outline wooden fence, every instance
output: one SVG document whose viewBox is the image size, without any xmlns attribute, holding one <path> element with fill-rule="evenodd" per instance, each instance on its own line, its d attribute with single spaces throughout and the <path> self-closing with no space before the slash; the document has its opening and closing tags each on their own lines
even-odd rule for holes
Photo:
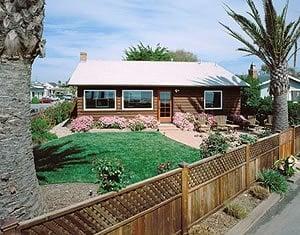
<svg viewBox="0 0 300 235">
<path fill-rule="evenodd" d="M 114 192 L 88 200 L 79 204 L 19 223 L 9 223 L 1 228 L 4 235 L 13 234 L 68 234 L 72 235 L 83 234 L 136 235 L 156 235 L 187 234 L 189 228 L 223 206 L 225 202 L 232 199 L 247 189 L 257 178 L 257 173 L 264 168 L 270 168 L 277 159 L 286 157 L 292 154 L 300 153 L 300 125 L 285 132 L 261 139 L 256 144 L 239 147 L 225 154 L 208 158 L 190 165 L 184 164 L 180 168 L 128 187 L 118 192 Z"/>
</svg>

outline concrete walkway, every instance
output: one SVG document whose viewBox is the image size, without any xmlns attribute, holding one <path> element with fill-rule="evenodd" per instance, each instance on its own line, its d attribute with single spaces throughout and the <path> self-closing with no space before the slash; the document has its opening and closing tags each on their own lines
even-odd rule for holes
<svg viewBox="0 0 300 235">
<path fill-rule="evenodd" d="M 251 234 L 260 235 L 264 234 L 279 235 L 293 235 L 300 234 L 300 227 L 299 223 L 300 219 L 300 194 L 299 179 L 296 184 L 291 185 L 290 192 L 286 195 L 284 199 L 275 206 L 256 223 L 250 230 L 247 234 Z"/>
<path fill-rule="evenodd" d="M 175 125 L 171 124 L 161 124 L 160 126 L 159 124 L 159 129 L 160 133 L 168 137 L 169 138 L 184 144 L 191 147 L 199 149 L 200 144 L 201 144 L 203 139 L 209 135 L 205 133 L 200 133 L 192 131 L 184 131 L 176 127 Z"/>
</svg>

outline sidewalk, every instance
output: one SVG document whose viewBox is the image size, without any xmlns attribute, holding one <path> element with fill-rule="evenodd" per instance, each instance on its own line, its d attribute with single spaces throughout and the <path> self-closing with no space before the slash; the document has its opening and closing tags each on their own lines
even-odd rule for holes
<svg viewBox="0 0 300 235">
<path fill-rule="evenodd" d="M 289 235 L 300 234 L 300 223 L 299 225 L 300 217 L 300 184 L 299 179 L 296 184 L 291 184 L 289 193 L 285 197 L 285 198 L 276 205 L 267 213 L 251 228 L 247 234 L 262 235 L 262 234 L 283 235 Z"/>
</svg>

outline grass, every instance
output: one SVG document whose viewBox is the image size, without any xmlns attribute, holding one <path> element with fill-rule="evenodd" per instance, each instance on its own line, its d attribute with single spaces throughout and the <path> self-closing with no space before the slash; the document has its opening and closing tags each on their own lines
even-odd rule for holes
<svg viewBox="0 0 300 235">
<path fill-rule="evenodd" d="M 115 158 L 119 159 L 123 163 L 125 170 L 128 184 L 134 183 L 157 175 L 157 168 L 161 163 L 170 162 L 172 169 L 177 167 L 180 162 L 184 161 L 190 163 L 194 162 L 200 159 L 199 150 L 183 145 L 164 136 L 157 132 L 129 132 L 127 133 L 79 133 L 43 144 L 34 151 L 37 174 L 41 184 L 48 184 L 74 182 L 97 183 L 96 174 L 92 169 L 92 162 L 95 157 L 108 159 Z"/>
</svg>

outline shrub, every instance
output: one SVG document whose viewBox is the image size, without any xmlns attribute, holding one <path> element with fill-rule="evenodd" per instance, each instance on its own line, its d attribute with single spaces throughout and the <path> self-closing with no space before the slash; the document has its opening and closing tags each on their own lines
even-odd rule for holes
<svg viewBox="0 0 300 235">
<path fill-rule="evenodd" d="M 296 125 L 300 124 L 300 102 L 296 103 L 298 102 L 288 102 L 288 107 L 289 119 L 290 125 Z"/>
<path fill-rule="evenodd" d="M 187 113 L 185 113 L 177 112 L 176 114 L 175 112 L 173 119 L 173 123 L 179 128 L 183 130 L 190 131 L 194 130 L 194 124 L 192 122 L 193 119 L 191 114 Z"/>
<path fill-rule="evenodd" d="M 45 116 L 49 122 L 51 126 L 54 126 L 58 124 L 71 117 L 71 114 L 74 108 L 74 104 L 73 102 L 65 101 L 61 103 L 59 103 L 57 104 L 48 108 L 43 112 L 43 116 Z"/>
<path fill-rule="evenodd" d="M 138 115 L 137 114 L 136 119 L 140 121 L 144 124 L 145 128 L 156 129 L 158 128 L 158 122 L 155 117 L 151 116 L 148 116 Z"/>
<path fill-rule="evenodd" d="M 280 175 L 280 173 L 274 170 L 268 169 L 266 170 L 264 170 L 258 174 L 259 181 L 266 187 L 270 189 L 272 193 L 273 192 L 274 192 L 282 194 L 287 192 L 288 188 L 288 186 L 286 178 L 284 176 Z"/>
<path fill-rule="evenodd" d="M 242 219 L 246 218 L 249 212 L 247 208 L 242 205 L 241 205 L 237 203 L 229 203 L 231 204 L 227 204 L 224 209 L 224 212 L 231 216 L 232 216 L 238 219 Z"/>
<path fill-rule="evenodd" d="M 242 134 L 238 137 L 240 138 L 239 140 L 241 144 L 252 144 L 256 143 L 257 139 L 256 137 L 248 134 Z"/>
<path fill-rule="evenodd" d="M 167 162 L 159 164 L 158 168 L 157 169 L 158 174 L 161 174 L 167 172 L 171 170 L 171 164 L 170 162 Z"/>
<path fill-rule="evenodd" d="M 50 126 L 50 125 L 47 120 L 43 117 L 41 116 L 39 116 L 31 120 L 31 127 L 32 139 L 34 144 L 41 144 L 57 138 L 57 136 L 56 135 L 49 132 Z"/>
<path fill-rule="evenodd" d="M 261 186 L 257 185 L 256 186 L 252 186 L 249 191 L 250 194 L 254 197 L 261 200 L 264 200 L 268 198 L 270 194 L 268 190 L 265 188 Z"/>
<path fill-rule="evenodd" d="M 91 129 L 93 125 L 94 121 L 92 116 L 82 116 L 75 119 L 71 122 L 71 129 L 72 131 L 81 132 L 85 132 Z"/>
<path fill-rule="evenodd" d="M 258 139 L 259 138 L 262 138 L 270 136 L 272 133 L 273 132 L 269 129 L 264 129 L 263 131 L 257 134 Z"/>
<path fill-rule="evenodd" d="M 200 150 L 201 156 L 205 158 L 219 154 L 221 154 L 225 153 L 228 149 L 230 145 L 227 143 L 227 139 L 219 132 L 214 132 L 216 133 L 211 133 L 207 139 L 200 145 Z"/>
<path fill-rule="evenodd" d="M 99 181 L 99 192 L 103 193 L 104 192 L 115 191 L 120 189 L 125 186 L 124 175 L 124 167 L 121 161 L 114 159 L 107 160 L 109 159 L 96 158 L 93 163 L 93 169 L 96 173 Z"/>
<path fill-rule="evenodd" d="M 115 116 L 111 117 L 101 117 L 98 122 L 98 124 L 100 127 L 101 128 L 111 128 L 120 129 L 124 129 L 128 126 L 128 122 L 125 118 L 117 117 L 119 116 Z"/>
<path fill-rule="evenodd" d="M 32 104 L 39 104 L 40 102 L 38 98 L 37 97 L 33 97 L 31 101 Z"/>
<path fill-rule="evenodd" d="M 277 160 L 274 164 L 275 168 L 283 175 L 285 176 L 290 177 L 294 175 L 296 171 L 295 169 L 295 165 L 297 160 L 294 156 L 291 156 L 287 158 L 282 160 Z"/>
<path fill-rule="evenodd" d="M 141 131 L 145 129 L 146 128 L 144 123 L 141 120 L 137 119 L 133 119 L 129 121 L 129 128 L 133 131 Z"/>
</svg>

